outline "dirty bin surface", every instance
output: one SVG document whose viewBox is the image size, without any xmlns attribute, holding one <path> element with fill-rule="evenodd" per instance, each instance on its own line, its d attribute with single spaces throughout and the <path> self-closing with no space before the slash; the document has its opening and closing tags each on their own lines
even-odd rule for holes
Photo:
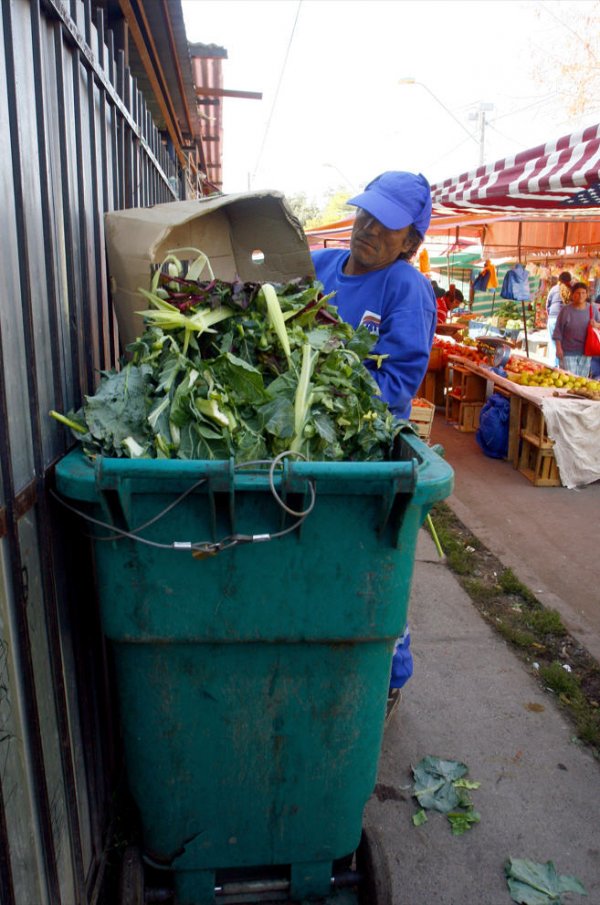
<svg viewBox="0 0 600 905">
<path fill-rule="evenodd" d="M 236 468 L 233 462 L 97 459 L 93 465 L 75 450 L 56 466 L 57 488 L 75 507 L 109 527 L 95 526 L 96 580 L 105 634 L 112 642 L 129 787 L 139 809 L 146 856 L 173 869 L 181 903 L 200 905 L 211 902 L 217 872 L 266 865 L 291 865 L 291 895 L 326 894 L 333 861 L 355 851 L 361 837 L 363 808 L 375 785 L 394 642 L 405 626 L 418 530 L 431 506 L 451 493 L 453 471 L 436 453 L 411 434 L 401 434 L 398 460 L 378 463 L 287 462 L 274 474 L 258 466 Z M 284 510 L 282 503 L 295 514 L 311 509 L 305 520 Z M 270 540 L 300 520 L 301 526 Z"/>
</svg>

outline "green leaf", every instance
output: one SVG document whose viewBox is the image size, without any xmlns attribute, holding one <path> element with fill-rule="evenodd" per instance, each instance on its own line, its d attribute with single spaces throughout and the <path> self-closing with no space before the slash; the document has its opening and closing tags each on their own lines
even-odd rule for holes
<svg viewBox="0 0 600 905">
<path fill-rule="evenodd" d="M 517 859 L 509 857 L 505 864 L 505 872 L 509 890 L 514 901 L 523 905 L 561 905 L 561 892 L 575 892 L 583 895 L 587 895 L 585 888 L 575 877 L 564 875 L 558 875 L 554 864 L 551 860 L 544 864 L 535 862 L 528 859 Z"/>
<path fill-rule="evenodd" d="M 147 415 L 149 411 L 150 369 L 147 365 L 137 366 L 129 363 L 119 372 L 110 372 L 105 375 L 95 395 L 85 397 L 83 412 L 90 434 L 100 445 L 105 454 L 116 456 L 123 455 L 123 442 L 130 437 L 143 446 L 149 434 Z"/>
<path fill-rule="evenodd" d="M 455 788 L 463 788 L 469 790 L 475 790 L 479 788 L 481 784 L 479 781 L 472 781 L 465 779 L 458 779 L 454 781 Z"/>
<path fill-rule="evenodd" d="M 269 398 L 265 388 L 263 376 L 257 367 L 252 366 L 229 352 L 214 360 L 212 367 L 215 374 L 223 385 L 237 397 L 239 404 L 260 404 Z"/>
<path fill-rule="evenodd" d="M 424 809 L 421 809 L 413 815 L 412 820 L 414 826 L 420 826 L 427 822 L 427 817 L 426 813 Z"/>
<path fill-rule="evenodd" d="M 413 768 L 414 784 L 413 794 L 424 808 L 432 809 L 445 813 L 455 810 L 459 803 L 459 792 L 454 786 L 454 781 L 461 778 L 468 772 L 466 764 L 430 756 L 424 758 Z"/>
<path fill-rule="evenodd" d="M 451 825 L 453 835 L 461 835 L 471 829 L 474 824 L 480 822 L 480 814 L 471 808 L 463 811 L 451 811 L 445 814 Z"/>
<path fill-rule="evenodd" d="M 294 404 L 283 396 L 278 396 L 259 408 L 259 412 L 263 419 L 264 426 L 266 431 L 275 437 L 280 438 L 291 439 L 294 434 Z"/>
</svg>

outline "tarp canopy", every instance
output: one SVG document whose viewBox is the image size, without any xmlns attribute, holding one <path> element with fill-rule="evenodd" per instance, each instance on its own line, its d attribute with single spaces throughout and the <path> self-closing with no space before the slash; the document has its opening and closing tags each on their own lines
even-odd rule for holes
<svg viewBox="0 0 600 905">
<path fill-rule="evenodd" d="M 563 220 L 584 219 L 600 219 L 600 128 L 599 124 L 487 165 L 436 184 L 432 186 L 432 199 L 436 213 L 452 215 L 463 211 L 468 213 L 517 215 L 516 219 L 523 219 L 523 215 L 549 216 Z"/>
<path fill-rule="evenodd" d="M 543 258 L 565 255 L 576 257 L 597 256 L 600 251 L 600 124 L 599 124 L 432 185 L 433 213 L 426 241 L 433 244 L 446 242 L 448 252 L 480 241 L 483 256 Z M 354 220 L 352 216 L 345 220 L 313 230 L 306 230 L 311 245 L 347 245 Z"/>
<path fill-rule="evenodd" d="M 500 257 L 528 255 L 545 256 L 558 252 L 569 252 L 583 257 L 597 254 L 600 249 L 600 128 L 599 124 L 446 180 L 431 186 L 434 210 L 432 233 L 446 226 L 458 236 L 480 224 L 484 254 Z"/>
</svg>

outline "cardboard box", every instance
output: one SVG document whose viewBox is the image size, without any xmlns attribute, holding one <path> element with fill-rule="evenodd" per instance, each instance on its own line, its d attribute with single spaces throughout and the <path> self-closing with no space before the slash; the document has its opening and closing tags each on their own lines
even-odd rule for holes
<svg viewBox="0 0 600 905">
<path fill-rule="evenodd" d="M 105 214 L 105 232 L 110 287 L 123 349 L 143 332 L 143 320 L 136 312 L 148 308 L 147 302 L 138 292 L 139 288 L 148 289 L 155 266 L 160 265 L 170 251 L 180 249 L 198 249 L 208 255 L 215 277 L 229 282 L 238 277 L 244 281 L 267 282 L 285 282 L 296 277 L 314 277 L 314 270 L 307 241 L 301 226 L 288 205 L 283 194 L 276 192 L 253 192 L 209 197 L 204 199 L 173 202 L 146 208 L 134 208 Z M 192 260 L 197 256 L 192 252 L 176 254 L 181 260 Z M 210 278 L 205 270 L 200 279 Z"/>
</svg>

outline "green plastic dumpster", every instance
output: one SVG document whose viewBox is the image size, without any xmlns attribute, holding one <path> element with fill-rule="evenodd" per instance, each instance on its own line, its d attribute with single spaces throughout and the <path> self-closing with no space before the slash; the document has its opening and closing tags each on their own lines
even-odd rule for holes
<svg viewBox="0 0 600 905">
<path fill-rule="evenodd" d="M 140 812 L 145 861 L 171 871 L 177 905 L 209 905 L 218 901 L 273 901 L 283 876 L 286 902 L 333 894 L 334 863 L 357 850 L 361 837 L 363 809 L 375 786 L 394 643 L 405 624 L 418 530 L 432 505 L 452 492 L 453 473 L 448 463 L 411 433 L 402 433 L 395 461 L 373 463 L 284 461 L 276 470 L 260 464 L 238 467 L 231 461 L 98 459 L 92 464 L 77 450 L 70 453 L 56 467 L 57 490 L 77 511 L 99 523 L 93 525 L 97 586 L 105 634 L 112 643 L 129 788 Z M 232 875 L 238 898 L 226 899 L 227 877 Z M 256 880 L 261 872 L 280 883 L 275 888 Z M 256 898 L 240 898 L 245 877 Z"/>
</svg>

